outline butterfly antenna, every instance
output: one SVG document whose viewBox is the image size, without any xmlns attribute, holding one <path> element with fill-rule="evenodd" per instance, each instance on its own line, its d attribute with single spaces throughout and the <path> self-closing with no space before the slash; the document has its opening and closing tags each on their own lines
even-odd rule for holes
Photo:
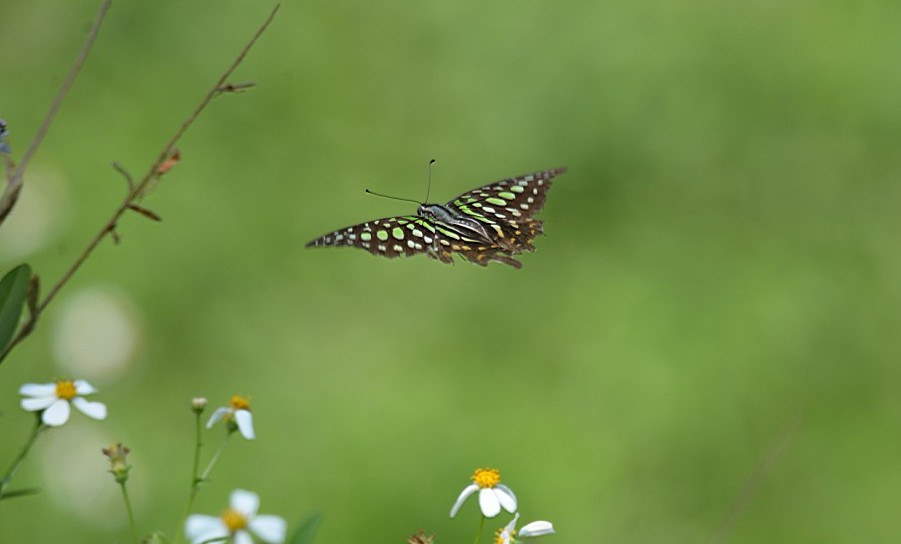
<svg viewBox="0 0 901 544">
<path fill-rule="evenodd" d="M 427 193 L 425 198 L 424 203 L 428 203 L 429 199 L 431 182 L 432 172 L 432 165 L 437 162 L 436 159 L 431 159 L 429 163 L 428 181 L 427 186 Z"/>
<path fill-rule="evenodd" d="M 383 194 L 372 191 L 367 188 L 365 192 L 372 195 L 386 198 L 396 200 L 411 202 L 418 204 L 423 204 L 413 199 L 410 199 L 399 197 Z"/>
<path fill-rule="evenodd" d="M 411 202 L 421 205 L 428 202 L 428 199 L 430 192 L 432 165 L 437 161 L 435 159 L 431 159 L 429 163 L 429 170 L 427 190 L 426 199 L 422 202 L 411 199 L 400 197 L 393 196 L 375 192 L 367 188 L 365 192 L 372 195 L 391 199 L 396 200 Z"/>
</svg>

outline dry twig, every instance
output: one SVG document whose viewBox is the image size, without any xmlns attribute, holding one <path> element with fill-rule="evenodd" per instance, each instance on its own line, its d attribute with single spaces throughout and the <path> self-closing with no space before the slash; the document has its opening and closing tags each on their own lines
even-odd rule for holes
<svg viewBox="0 0 901 544">
<path fill-rule="evenodd" d="M 100 7 L 84 44 L 79 54 L 69 72 L 38 131 L 22 158 L 17 168 L 13 169 L 11 161 L 6 163 L 9 178 L 3 194 L 0 198 L 0 226 L 14 207 L 22 188 L 25 170 L 47 133 L 57 113 L 88 56 L 96 39 L 112 0 L 104 0 Z"/>
<path fill-rule="evenodd" d="M 176 145 L 186 132 L 215 97 L 227 86 L 226 82 L 273 20 L 281 5 L 276 4 L 272 11 L 234 60 L 214 84 L 164 146 L 158 157 L 138 183 L 132 184 L 129 177 L 129 190 L 123 202 L 118 206 L 70 267 L 62 275 L 36 307 L 28 322 L 21 328 L 0 355 L 0 365 L 12 349 L 31 333 L 43 312 L 64 285 L 68 282 L 106 236 L 118 238 L 115 229 L 122 215 L 130 210 L 147 215 L 141 212 L 146 211 L 153 216 L 157 215 L 136 204 L 144 196 L 154 180 L 161 174 L 161 168 L 176 154 Z M 48 117 L 22 161 L 14 177 L 18 176 L 20 180 L 24 168 L 46 131 L 78 70 L 83 63 L 111 1 L 105 0 L 89 36 L 89 40 L 76 62 Z"/>
</svg>

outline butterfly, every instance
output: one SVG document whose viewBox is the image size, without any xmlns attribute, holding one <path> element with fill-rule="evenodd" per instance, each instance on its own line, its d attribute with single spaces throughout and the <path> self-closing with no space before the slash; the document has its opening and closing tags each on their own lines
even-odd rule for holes
<svg viewBox="0 0 901 544">
<path fill-rule="evenodd" d="M 531 217 L 543 208 L 552 179 L 568 170 L 563 167 L 505 179 L 466 192 L 443 205 L 425 203 L 420 205 L 416 214 L 378 219 L 339 229 L 310 241 L 305 247 L 350 246 L 364 249 L 373 254 L 390 258 L 423 254 L 445 263 L 452 263 L 454 253 L 473 264 L 485 266 L 493 260 L 519 269 L 523 264 L 513 257 L 517 254 L 534 251 L 533 240 L 544 232 L 542 222 Z"/>
</svg>

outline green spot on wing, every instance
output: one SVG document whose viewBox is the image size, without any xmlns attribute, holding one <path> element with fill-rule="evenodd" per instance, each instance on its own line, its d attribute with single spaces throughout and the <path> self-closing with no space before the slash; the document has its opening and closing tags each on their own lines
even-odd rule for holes
<svg viewBox="0 0 901 544">
<path fill-rule="evenodd" d="M 434 226 L 430 223 L 420 219 L 416 221 L 416 223 L 432 233 L 435 233 L 436 230 Z"/>
<path fill-rule="evenodd" d="M 376 234 L 377 238 L 382 241 L 386 241 L 389 237 L 388 232 L 383 230 L 380 230 L 376 232 Z"/>
<path fill-rule="evenodd" d="M 504 191 L 497 193 L 499 197 L 504 199 L 511 200 L 515 199 L 515 195 L 511 192 Z M 499 204 L 502 205 L 506 205 L 504 204 Z"/>
<path fill-rule="evenodd" d="M 455 232 L 441 227 L 442 226 L 437 226 L 437 227 L 443 235 L 456 240 L 460 240 L 461 238 L 459 234 Z"/>
<path fill-rule="evenodd" d="M 506 201 L 502 199 L 494 197 L 486 198 L 486 202 L 498 206 L 504 206 L 506 205 Z"/>
<path fill-rule="evenodd" d="M 523 193 L 524 191 L 524 187 L 519 185 L 512 185 L 510 188 L 511 191 L 515 193 Z"/>
<path fill-rule="evenodd" d="M 371 233 L 367 232 L 364 232 L 360 234 L 360 239 L 363 241 L 369 242 L 370 241 L 372 237 Z"/>
<path fill-rule="evenodd" d="M 395 239 L 402 240 L 404 239 L 404 234 L 403 230 L 399 227 L 396 227 L 392 229 L 392 235 Z"/>
</svg>

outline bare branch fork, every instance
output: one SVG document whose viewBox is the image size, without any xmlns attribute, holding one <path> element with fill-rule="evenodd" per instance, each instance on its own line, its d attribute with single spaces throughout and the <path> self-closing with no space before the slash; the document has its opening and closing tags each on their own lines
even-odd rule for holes
<svg viewBox="0 0 901 544">
<path fill-rule="evenodd" d="M 12 349 L 31 333 L 43 312 L 59 291 L 74 275 L 105 237 L 110 235 L 116 238 L 115 229 L 120 218 L 130 210 L 152 219 L 159 219 L 154 213 L 137 204 L 158 177 L 168 169 L 169 163 L 177 153 L 176 145 L 214 98 L 222 92 L 239 92 L 252 85 L 247 83 L 231 84 L 226 82 L 271 23 L 280 7 L 278 3 L 230 65 L 214 84 L 164 146 L 158 157 L 137 184 L 118 164 L 113 166 L 128 180 L 128 192 L 124 199 L 73 263 L 40 301 L 31 304 L 30 315 L 0 355 L 0 365 Z M 25 168 L 45 135 L 57 111 L 85 60 L 95 40 L 111 1 L 104 0 L 83 47 L 41 127 L 19 165 L 8 181 L 7 188 L 0 202 L 0 223 L 9 210 L 4 208 L 9 197 L 9 209 L 13 206 L 21 186 Z"/>
</svg>

